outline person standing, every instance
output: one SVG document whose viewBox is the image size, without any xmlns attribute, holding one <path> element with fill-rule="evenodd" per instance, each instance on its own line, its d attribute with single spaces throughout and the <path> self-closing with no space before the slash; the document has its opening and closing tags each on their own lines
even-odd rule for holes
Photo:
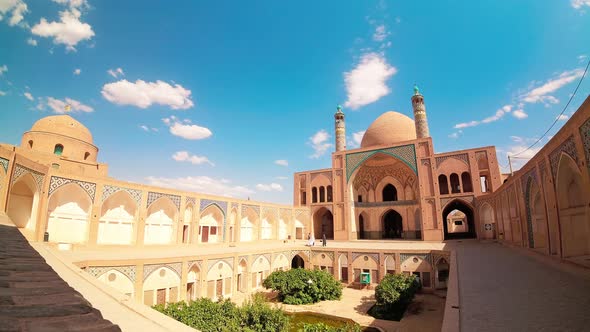
<svg viewBox="0 0 590 332">
<path fill-rule="evenodd" d="M 322 237 L 323 247 L 326 247 L 327 243 L 325 242 L 327 241 L 325 233 L 324 233 Z"/>
</svg>

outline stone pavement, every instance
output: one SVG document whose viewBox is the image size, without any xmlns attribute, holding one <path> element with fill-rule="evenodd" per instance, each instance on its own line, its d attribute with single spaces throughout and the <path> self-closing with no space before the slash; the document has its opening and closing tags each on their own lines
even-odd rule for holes
<svg viewBox="0 0 590 332">
<path fill-rule="evenodd" d="M 34 331 L 80 331 L 99 332 L 122 331 L 119 327 L 104 319 L 99 311 L 93 308 L 90 303 L 64 281 L 60 277 L 29 244 L 16 227 L 0 223 L 0 331 L 21 331 L 25 332 Z"/>
<path fill-rule="evenodd" d="M 556 263 L 534 253 L 529 253 L 522 249 L 509 248 L 496 243 L 480 243 L 476 241 L 464 241 L 460 243 L 449 243 L 457 252 L 459 284 L 461 332 L 511 331 L 522 332 L 590 331 L 590 281 L 587 271 Z"/>
</svg>

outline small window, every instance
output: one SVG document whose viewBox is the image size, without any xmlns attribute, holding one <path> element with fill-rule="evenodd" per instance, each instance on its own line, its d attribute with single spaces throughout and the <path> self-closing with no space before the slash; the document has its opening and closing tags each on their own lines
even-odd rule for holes
<svg viewBox="0 0 590 332">
<path fill-rule="evenodd" d="M 90 154 L 89 152 L 86 152 L 84 156 L 84 160 L 87 160 L 89 158 Z"/>
<path fill-rule="evenodd" d="M 301 205 L 306 205 L 306 193 L 304 190 L 301 194 Z"/>
<path fill-rule="evenodd" d="M 322 186 L 319 188 L 320 202 L 325 202 L 325 188 L 326 187 Z"/>
<path fill-rule="evenodd" d="M 358 195 L 357 200 L 359 202 L 363 202 L 362 197 L 362 195 Z"/>
<path fill-rule="evenodd" d="M 212 226 L 210 229 L 210 235 L 216 235 L 217 233 L 217 228 L 216 226 Z"/>
<path fill-rule="evenodd" d="M 28 141 L 29 147 L 30 148 L 32 149 L 33 147 L 33 141 L 31 140 Z"/>
<path fill-rule="evenodd" d="M 327 188 L 327 200 L 328 202 L 332 202 L 333 200 L 333 190 L 331 185 L 328 185 Z"/>
<path fill-rule="evenodd" d="M 312 203 L 317 203 L 317 187 L 313 187 L 312 190 Z"/>
<path fill-rule="evenodd" d="M 460 220 L 456 220 L 455 222 L 454 220 L 454 224 L 458 226 L 464 225 L 462 224 L 464 223 Z"/>
<path fill-rule="evenodd" d="M 56 144 L 58 145 L 55 145 L 54 150 L 54 154 L 60 156 L 62 155 L 64 148 L 64 146 L 60 144 Z"/>
</svg>

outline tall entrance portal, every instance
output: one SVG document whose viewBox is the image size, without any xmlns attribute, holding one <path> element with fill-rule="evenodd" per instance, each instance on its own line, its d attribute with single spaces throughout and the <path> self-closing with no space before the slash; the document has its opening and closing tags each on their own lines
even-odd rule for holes
<svg viewBox="0 0 590 332">
<path fill-rule="evenodd" d="M 402 238 L 403 230 L 402 216 L 397 212 L 393 210 L 389 210 L 383 217 L 383 224 L 382 237 L 385 239 L 391 239 Z"/>
</svg>

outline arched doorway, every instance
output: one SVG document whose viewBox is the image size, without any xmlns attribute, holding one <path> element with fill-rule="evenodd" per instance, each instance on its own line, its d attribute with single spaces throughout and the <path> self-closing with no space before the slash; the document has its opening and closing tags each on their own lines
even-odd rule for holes
<svg viewBox="0 0 590 332">
<path fill-rule="evenodd" d="M 315 213 L 314 218 L 314 235 L 317 240 L 322 239 L 324 233 L 327 239 L 334 239 L 334 231 L 333 216 L 331 212 L 326 208 L 322 208 Z"/>
<path fill-rule="evenodd" d="M 403 238 L 403 226 L 402 217 L 399 213 L 394 210 L 389 210 L 385 215 L 384 213 L 383 219 L 382 238 L 387 239 Z"/>
<path fill-rule="evenodd" d="M 464 202 L 460 200 L 454 200 L 447 205 L 443 211 L 442 218 L 443 216 L 444 238 L 446 240 L 451 239 L 474 238 L 476 237 L 476 232 L 474 222 L 474 216 L 472 208 Z M 459 220 L 462 220 L 462 225 L 458 225 Z M 451 228 L 448 223 L 453 223 Z M 454 227 L 456 226 L 463 226 L 461 227 Z"/>
<path fill-rule="evenodd" d="M 86 243 L 88 239 L 89 221 L 89 217 L 92 207 L 92 201 L 86 192 L 77 183 L 69 183 L 59 188 L 49 197 L 48 208 L 48 215 L 47 231 L 49 234 L 49 241 L 53 242 L 70 243 Z"/>
<path fill-rule="evenodd" d="M 359 216 L 358 236 L 358 239 L 365 239 L 365 233 L 364 231 L 365 227 L 364 222 L 364 218 L 362 214 L 360 215 Z"/>
<path fill-rule="evenodd" d="M 436 265 L 435 285 L 436 289 L 443 289 L 447 288 L 447 282 L 449 275 L 449 265 L 446 259 L 444 258 L 440 258 Z"/>
<path fill-rule="evenodd" d="M 9 197 L 7 210 L 7 214 L 18 228 L 25 228 L 34 231 L 37 218 L 38 194 L 36 185 L 32 175 L 26 174 L 18 179 L 16 183 L 12 186 Z"/>
<path fill-rule="evenodd" d="M 103 202 L 101 209 L 101 216 L 99 220 L 97 240 L 97 244 L 129 244 L 133 243 L 134 237 L 134 227 L 136 211 L 137 210 L 136 203 L 128 192 L 124 191 L 118 191 Z"/>
<path fill-rule="evenodd" d="M 382 193 L 383 201 L 396 201 L 398 200 L 397 195 L 397 191 L 395 187 L 391 184 L 387 184 L 383 189 Z"/>
<path fill-rule="evenodd" d="M 299 255 L 295 255 L 292 260 L 291 264 L 291 268 L 304 268 L 305 262 L 304 264 L 304 259 L 300 256 Z"/>
<path fill-rule="evenodd" d="M 559 216 L 561 232 L 562 253 L 563 257 L 572 257 L 586 255 L 590 254 L 590 244 L 588 240 L 590 233 L 590 218 L 587 205 L 589 196 L 588 189 L 588 185 L 584 183 L 582 177 L 574 160 L 567 155 L 562 154 L 558 169 L 556 181 Z"/>
</svg>

